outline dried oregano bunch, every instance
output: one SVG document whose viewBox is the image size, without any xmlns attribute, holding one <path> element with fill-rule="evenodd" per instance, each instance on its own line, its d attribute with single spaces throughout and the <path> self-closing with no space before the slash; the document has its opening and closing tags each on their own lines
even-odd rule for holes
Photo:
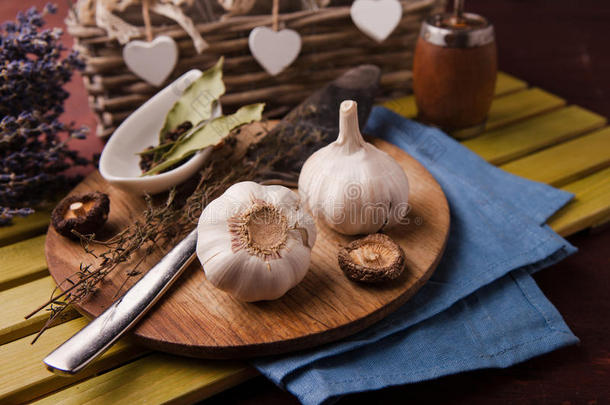
<svg viewBox="0 0 610 405">
<path fill-rule="evenodd" d="M 17 15 L 16 21 L 6 22 L 0 26 L 0 126 L 0 225 L 7 225 L 15 215 L 25 216 L 33 212 L 33 207 L 40 203 L 53 200 L 73 187 L 79 178 L 62 174 L 67 169 L 77 165 L 85 165 L 89 162 L 67 146 L 67 141 L 74 138 L 83 139 L 87 128 L 76 128 L 74 124 L 66 124 L 59 121 L 59 117 L 64 111 L 63 104 L 70 94 L 62 88 L 71 79 L 73 71 L 84 69 L 84 63 L 73 49 L 62 59 L 62 52 L 67 49 L 59 42 L 63 31 L 57 28 L 42 30 L 44 14 L 57 12 L 53 5 L 47 5 L 41 13 L 34 8 Z"/>
</svg>

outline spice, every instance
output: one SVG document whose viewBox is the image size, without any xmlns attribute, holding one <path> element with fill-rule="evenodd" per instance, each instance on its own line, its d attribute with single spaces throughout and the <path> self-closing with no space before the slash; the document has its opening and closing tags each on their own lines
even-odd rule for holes
<svg viewBox="0 0 610 405">
<path fill-rule="evenodd" d="M 143 175 L 151 175 L 161 173 L 175 166 L 200 151 L 209 147 L 220 145 L 231 132 L 235 128 L 248 123 L 261 120 L 264 107 L 263 103 L 257 104 L 252 104 L 242 107 L 234 113 L 226 116 L 220 116 L 197 126 L 185 134 L 180 136 L 178 141 L 174 142 L 169 150 L 161 155 L 160 160 L 156 161 L 152 168 Z"/>
<path fill-rule="evenodd" d="M 226 116 L 222 115 L 213 118 L 215 109 L 220 110 L 217 99 L 226 91 L 222 76 L 223 57 L 213 67 L 203 72 L 199 78 L 189 85 L 167 114 L 162 128 L 159 134 L 159 145 L 154 147 L 150 146 L 141 153 L 140 167 L 145 175 L 159 174 L 171 170 L 196 153 L 211 146 L 217 147 L 222 143 L 232 130 L 250 122 L 261 120 L 264 104 L 260 103 L 244 106 L 234 113 Z"/>
<path fill-rule="evenodd" d="M 193 126 L 190 121 L 185 121 L 176 128 L 170 131 L 165 135 L 164 139 L 157 148 L 150 146 L 140 154 L 140 159 L 139 166 L 143 173 L 148 172 L 162 161 L 156 159 L 161 157 L 155 152 L 173 144 Z M 171 170 L 172 166 L 164 171 Z"/>
</svg>

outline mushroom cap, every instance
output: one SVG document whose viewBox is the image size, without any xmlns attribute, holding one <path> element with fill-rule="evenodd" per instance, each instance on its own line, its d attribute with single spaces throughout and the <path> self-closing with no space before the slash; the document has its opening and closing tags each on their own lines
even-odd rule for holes
<svg viewBox="0 0 610 405">
<path fill-rule="evenodd" d="M 108 195 L 100 192 L 92 192 L 86 194 L 72 195 L 65 198 L 53 209 L 51 216 L 51 222 L 56 231 L 62 235 L 67 237 L 76 238 L 72 231 L 73 229 L 82 234 L 90 234 L 96 232 L 107 220 L 110 208 L 110 201 Z M 70 208 L 74 203 L 82 203 L 82 213 L 75 214 Z"/>
<path fill-rule="evenodd" d="M 397 279 L 402 273 L 405 266 L 405 256 L 401 247 L 389 237 L 384 234 L 376 233 L 354 241 L 339 250 L 338 257 L 338 262 L 340 267 L 351 280 L 370 283 L 374 283 Z"/>
</svg>

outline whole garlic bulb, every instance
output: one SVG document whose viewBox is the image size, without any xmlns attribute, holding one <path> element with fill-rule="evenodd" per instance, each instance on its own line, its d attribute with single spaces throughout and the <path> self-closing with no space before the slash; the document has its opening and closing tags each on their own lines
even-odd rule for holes
<svg viewBox="0 0 610 405">
<path fill-rule="evenodd" d="M 342 102 L 340 109 L 339 135 L 336 141 L 313 153 L 305 163 L 301 171 L 298 184 L 300 193 L 315 216 L 322 219 L 332 228 L 340 233 L 350 235 L 375 233 L 385 227 L 389 227 L 401 222 L 408 212 L 409 183 L 404 171 L 393 158 L 364 140 L 359 130 L 356 101 L 347 100 Z"/>
<path fill-rule="evenodd" d="M 216 287 L 229 293 L 239 300 L 246 301 L 272 300 L 279 298 L 303 279 L 309 268 L 311 251 L 316 240 L 316 230 L 314 220 L 306 211 L 298 195 L 284 186 L 263 186 L 253 182 L 241 182 L 233 185 L 204 209 L 198 223 L 197 255 L 203 267 L 207 279 Z"/>
</svg>

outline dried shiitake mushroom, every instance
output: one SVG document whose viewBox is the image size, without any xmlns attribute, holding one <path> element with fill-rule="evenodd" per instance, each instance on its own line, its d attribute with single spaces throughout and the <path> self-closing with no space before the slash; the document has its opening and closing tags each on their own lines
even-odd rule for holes
<svg viewBox="0 0 610 405">
<path fill-rule="evenodd" d="M 51 215 L 52 224 L 56 231 L 62 235 L 68 237 L 75 237 L 71 230 L 74 230 L 82 234 L 90 234 L 96 232 L 107 220 L 110 207 L 110 201 L 108 195 L 98 192 L 93 192 L 85 194 L 69 196 L 65 198 L 56 206 Z"/>
<path fill-rule="evenodd" d="M 373 283 L 396 279 L 401 275 L 405 265 L 405 257 L 402 248 L 387 235 L 376 233 L 356 240 L 341 249 L 338 254 L 338 259 L 339 265 L 344 272 L 351 280 L 364 282 Z"/>
</svg>

